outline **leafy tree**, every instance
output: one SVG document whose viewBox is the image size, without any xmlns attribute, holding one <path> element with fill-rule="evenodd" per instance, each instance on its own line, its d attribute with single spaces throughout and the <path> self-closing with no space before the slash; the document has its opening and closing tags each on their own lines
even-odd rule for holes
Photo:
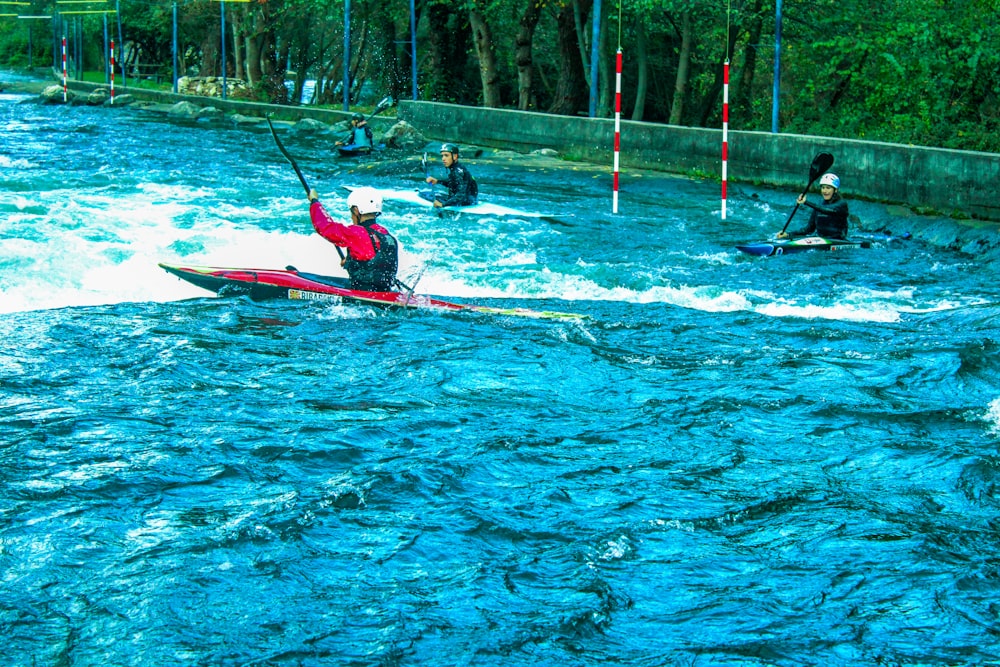
<svg viewBox="0 0 1000 667">
<path fill-rule="evenodd" d="M 797 0 L 783 5 L 779 124 L 781 131 L 1000 152 L 1000 27 L 996 21 L 1000 0 Z M 615 52 L 620 41 L 624 54 L 622 112 L 637 120 L 712 127 L 720 126 L 723 61 L 731 60 L 731 126 L 735 129 L 770 130 L 774 58 L 775 0 L 733 0 L 725 6 L 706 0 L 603 0 L 597 54 L 599 115 L 611 115 Z M 417 64 L 420 99 L 578 114 L 589 108 L 593 0 L 416 0 Z M 350 53 L 343 51 L 345 0 L 256 0 L 250 3 L 227 2 L 227 75 L 248 79 L 260 99 L 286 101 L 285 73 L 293 70 L 295 101 L 309 78 L 317 81 L 314 102 L 338 103 L 346 61 L 353 102 L 369 87 L 399 97 L 410 89 L 409 0 L 352 0 Z M 180 73 L 221 75 L 219 0 L 177 0 Z M 123 32 L 133 58 L 171 71 L 174 0 L 121 0 Z M 25 65 L 27 49 L 27 22 L 0 19 L 0 64 Z M 82 20 L 84 67 L 103 69 L 102 22 L 94 17 Z M 50 63 L 55 39 L 34 23 L 32 54 L 41 64 Z M 54 0 L 31 0 L 30 13 L 43 15 L 61 8 Z"/>
</svg>

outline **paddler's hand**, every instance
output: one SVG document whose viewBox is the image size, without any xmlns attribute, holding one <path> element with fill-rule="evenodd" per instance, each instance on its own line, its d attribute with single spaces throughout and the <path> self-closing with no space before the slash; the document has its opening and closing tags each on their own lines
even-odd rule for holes
<svg viewBox="0 0 1000 667">
<path fill-rule="evenodd" d="M 313 201 L 318 201 L 318 194 L 316 190 L 314 189 L 310 189 L 308 195 L 308 199 L 310 203 L 315 202 Z"/>
<path fill-rule="evenodd" d="M 438 208 L 443 207 L 443 205 L 441 201 L 435 200 L 433 206 Z"/>
<path fill-rule="evenodd" d="M 797 204 L 802 205 L 806 203 L 806 195 L 804 194 L 800 194 L 797 198 Z"/>
<path fill-rule="evenodd" d="M 785 232 L 779 232 L 776 236 L 777 239 L 784 239 L 789 238 L 789 234 Z"/>
<path fill-rule="evenodd" d="M 429 184 L 436 184 L 440 181 L 434 177 L 427 176 L 426 181 Z"/>
</svg>

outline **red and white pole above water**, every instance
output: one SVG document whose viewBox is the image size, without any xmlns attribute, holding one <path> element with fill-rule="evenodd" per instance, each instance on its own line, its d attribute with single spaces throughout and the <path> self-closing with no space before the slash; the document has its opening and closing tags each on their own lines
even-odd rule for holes
<svg viewBox="0 0 1000 667">
<path fill-rule="evenodd" d="M 110 64 L 110 102 L 113 107 L 114 102 L 115 90 L 114 86 L 115 80 L 115 53 L 114 40 L 110 40 L 110 56 L 109 60 Z"/>
<path fill-rule="evenodd" d="M 728 132 L 729 110 L 729 60 L 727 59 L 724 64 L 724 86 L 722 124 L 722 181 L 721 204 L 721 219 L 725 220 L 727 216 L 727 190 Z"/>
<path fill-rule="evenodd" d="M 613 205 L 613 213 L 618 213 L 619 175 L 620 137 L 621 95 L 621 87 L 622 65 L 623 60 L 621 47 L 619 47 L 616 54 L 616 77 L 614 143 L 614 150 Z"/>
<path fill-rule="evenodd" d="M 62 54 L 63 76 L 63 102 L 67 103 L 67 41 L 65 35 L 62 38 Z"/>
</svg>

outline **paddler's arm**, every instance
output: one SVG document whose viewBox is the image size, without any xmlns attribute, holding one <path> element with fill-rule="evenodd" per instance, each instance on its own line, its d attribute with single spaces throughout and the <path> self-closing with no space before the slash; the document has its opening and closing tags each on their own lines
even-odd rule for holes
<svg viewBox="0 0 1000 667">
<path fill-rule="evenodd" d="M 799 230 L 786 232 L 784 231 L 778 233 L 775 238 L 780 239 L 785 239 L 797 236 L 808 236 L 815 228 L 814 223 L 814 219 L 811 214 L 809 221 L 805 227 Z M 797 205 L 802 205 L 804 204 L 813 208 L 816 208 L 806 200 L 806 194 L 800 194 L 797 198 Z"/>
<path fill-rule="evenodd" d="M 847 218 L 848 205 L 844 199 L 838 199 L 837 201 L 828 205 L 823 203 L 817 204 L 809 202 L 802 202 L 808 207 L 821 213 L 833 216 L 840 215 Z"/>
<path fill-rule="evenodd" d="M 316 232 L 327 240 L 341 247 L 348 247 L 347 227 L 333 220 L 318 198 L 318 192 L 314 189 L 310 189 L 308 196 L 310 203 L 309 211 L 312 224 Z"/>
<path fill-rule="evenodd" d="M 362 227 L 345 225 L 334 221 L 318 199 L 318 195 L 315 189 L 311 189 L 308 196 L 310 203 L 310 217 L 314 228 L 319 235 L 335 245 L 346 248 L 351 251 L 351 256 L 362 261 L 370 259 L 374 256 L 372 245 L 367 233 Z"/>
</svg>

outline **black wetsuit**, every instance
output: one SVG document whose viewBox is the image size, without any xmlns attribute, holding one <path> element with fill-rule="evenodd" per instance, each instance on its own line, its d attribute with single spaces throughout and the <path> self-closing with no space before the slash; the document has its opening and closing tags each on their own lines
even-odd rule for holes
<svg viewBox="0 0 1000 667">
<path fill-rule="evenodd" d="M 814 204 L 806 200 L 805 205 L 812 209 L 810 218 L 806 226 L 799 230 L 790 232 L 788 236 L 809 236 L 813 235 L 833 239 L 847 239 L 848 229 L 848 204 L 838 194 L 828 203 Z"/>
<path fill-rule="evenodd" d="M 348 272 L 352 289 L 372 291 L 392 291 L 395 287 L 398 264 L 398 244 L 395 238 L 372 220 L 368 225 L 362 223 L 370 238 L 376 255 L 369 260 L 359 261 L 353 258 L 349 249 L 343 266 Z"/>
<path fill-rule="evenodd" d="M 476 204 L 478 196 L 478 185 L 469 171 L 456 160 L 448 169 L 448 178 L 442 182 L 448 189 L 447 198 L 437 197 L 443 206 L 464 206 Z"/>
</svg>

